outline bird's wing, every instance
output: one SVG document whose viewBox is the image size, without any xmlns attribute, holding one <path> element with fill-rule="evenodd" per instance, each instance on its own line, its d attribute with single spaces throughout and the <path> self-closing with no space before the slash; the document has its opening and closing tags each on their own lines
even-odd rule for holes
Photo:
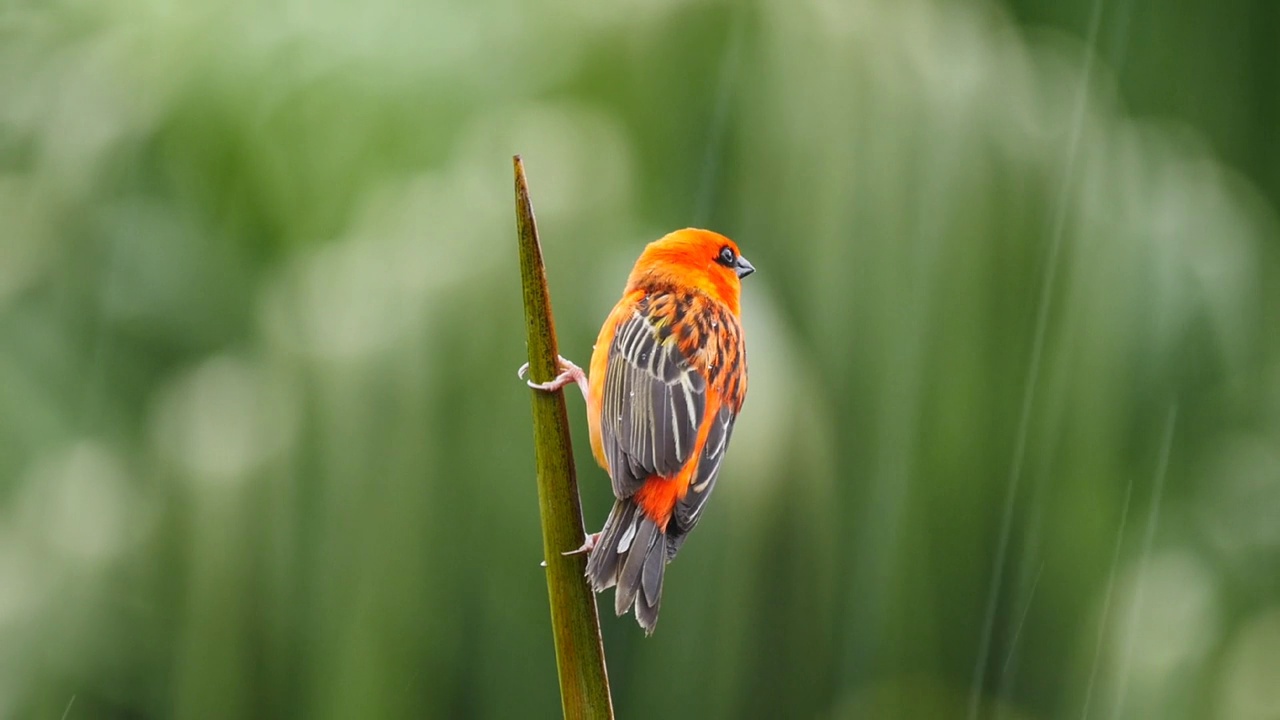
<svg viewBox="0 0 1280 720">
<path fill-rule="evenodd" d="M 712 421 L 696 470 L 685 495 L 675 504 L 672 527 L 668 531 L 670 535 L 667 548 L 668 557 L 674 557 L 685 537 L 700 519 L 702 510 L 713 490 L 730 440 L 737 415 L 728 404 L 722 404 Z"/>
<path fill-rule="evenodd" d="M 616 328 L 609 352 L 600 413 L 601 443 L 607 461 L 615 495 L 621 499 L 633 496 L 650 476 L 674 477 L 693 454 L 707 404 L 707 380 L 680 348 L 671 327 L 679 318 L 647 312 L 649 303 L 642 303 Z"/>
</svg>

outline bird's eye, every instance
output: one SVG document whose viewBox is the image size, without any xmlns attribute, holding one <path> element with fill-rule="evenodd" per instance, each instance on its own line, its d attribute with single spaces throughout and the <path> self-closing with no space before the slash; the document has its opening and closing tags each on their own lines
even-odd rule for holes
<svg viewBox="0 0 1280 720">
<path fill-rule="evenodd" d="M 718 263 L 729 267 L 733 267 L 736 261 L 736 257 L 734 252 L 730 246 L 723 246 L 720 251 L 717 260 Z"/>
</svg>

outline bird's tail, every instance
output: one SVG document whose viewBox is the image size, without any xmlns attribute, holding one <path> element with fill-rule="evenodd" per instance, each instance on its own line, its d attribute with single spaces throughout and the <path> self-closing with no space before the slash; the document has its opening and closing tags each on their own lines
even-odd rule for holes
<svg viewBox="0 0 1280 720">
<path fill-rule="evenodd" d="M 585 572 L 596 593 L 615 585 L 615 611 L 620 617 L 634 605 L 636 618 L 647 634 L 652 634 L 658 617 L 665 566 L 668 560 L 668 537 L 631 499 L 617 500 L 590 554 Z"/>
</svg>

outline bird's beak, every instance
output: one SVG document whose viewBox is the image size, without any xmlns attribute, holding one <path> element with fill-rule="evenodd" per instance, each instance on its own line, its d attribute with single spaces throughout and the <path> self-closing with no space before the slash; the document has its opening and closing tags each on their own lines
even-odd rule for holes
<svg viewBox="0 0 1280 720">
<path fill-rule="evenodd" d="M 739 278 L 744 278 L 756 271 L 754 267 L 745 257 L 739 255 L 734 266 L 735 272 Z"/>
</svg>

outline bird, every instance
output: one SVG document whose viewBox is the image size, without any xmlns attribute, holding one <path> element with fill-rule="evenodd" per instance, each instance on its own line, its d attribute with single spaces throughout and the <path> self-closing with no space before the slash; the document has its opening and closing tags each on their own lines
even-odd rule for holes
<svg viewBox="0 0 1280 720">
<path fill-rule="evenodd" d="M 586 399 L 592 455 L 610 476 L 615 502 L 600 532 L 588 535 L 582 547 L 565 554 L 587 552 L 586 577 L 596 593 L 615 587 L 615 612 L 622 617 L 632 608 L 647 637 L 653 633 L 658 619 L 666 564 L 673 559 L 700 518 L 714 487 L 747 391 L 747 358 L 740 308 L 741 280 L 756 271 L 731 239 L 710 230 L 685 227 L 647 244 L 629 275 L 623 294 L 600 329 L 587 372 L 563 357 L 558 357 L 559 375 L 546 383 L 527 382 L 531 388 L 551 392 L 576 382 Z M 527 364 L 518 373 L 523 380 Z"/>
</svg>

